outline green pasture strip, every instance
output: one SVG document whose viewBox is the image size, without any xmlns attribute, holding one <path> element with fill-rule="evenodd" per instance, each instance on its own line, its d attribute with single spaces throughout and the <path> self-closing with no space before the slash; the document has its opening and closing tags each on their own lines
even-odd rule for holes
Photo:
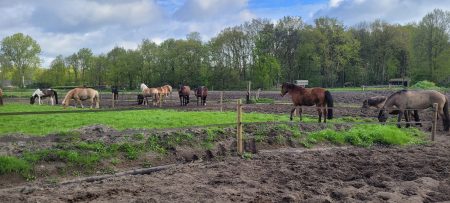
<svg viewBox="0 0 450 203">
<path fill-rule="evenodd" d="M 341 145 L 348 144 L 363 147 L 369 147 L 375 144 L 390 145 L 397 145 L 402 146 L 416 144 L 421 144 L 425 143 L 425 133 L 415 128 L 398 128 L 392 125 L 357 125 L 348 130 L 339 131 L 332 129 L 327 129 L 311 133 L 307 135 L 306 139 L 301 142 L 304 146 L 309 147 L 315 144 L 323 142 L 330 142 L 334 144 Z"/>
<path fill-rule="evenodd" d="M 38 112 L 53 111 L 68 111 L 77 110 L 79 109 L 72 108 L 68 108 L 65 110 L 63 108 L 61 105 L 57 105 L 53 106 L 49 105 L 40 105 L 36 104 L 32 105 L 30 104 L 10 103 L 5 103 L 4 105 L 0 107 L 0 113 L 4 113 L 23 112 Z"/>
<path fill-rule="evenodd" d="M 21 115 L 19 116 L 0 116 L 0 135 L 16 133 L 21 133 L 35 135 L 42 135 L 59 132 L 65 132 L 82 127 L 100 124 L 109 126 L 118 130 L 138 128 L 151 129 L 176 128 L 221 124 L 236 123 L 236 112 L 184 112 L 172 110 L 166 110 L 155 109 L 151 110 L 135 110 L 115 112 L 114 111 L 102 112 L 85 112 L 66 114 Z M 247 122 L 283 121 L 287 121 L 288 117 L 284 115 L 278 115 L 258 113 L 247 113 L 242 121 Z"/>
</svg>

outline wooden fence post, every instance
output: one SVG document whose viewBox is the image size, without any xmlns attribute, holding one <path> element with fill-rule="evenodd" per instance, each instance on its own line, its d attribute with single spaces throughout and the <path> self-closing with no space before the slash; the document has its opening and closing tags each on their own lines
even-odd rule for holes
<svg viewBox="0 0 450 203">
<path fill-rule="evenodd" d="M 437 121 L 438 109 L 438 105 L 439 104 L 435 103 L 433 105 L 433 112 L 432 129 L 432 141 L 436 140 L 435 139 L 436 132 L 437 126 Z"/>
<path fill-rule="evenodd" d="M 240 98 L 237 102 L 237 130 L 236 134 L 237 142 L 237 151 L 239 155 L 242 155 L 243 153 L 243 144 L 242 127 L 242 104 Z"/>
<path fill-rule="evenodd" d="M 220 112 L 223 112 L 223 91 L 221 91 L 220 96 Z"/>
<path fill-rule="evenodd" d="M 115 95 L 116 94 L 112 93 L 112 108 L 115 108 Z"/>
</svg>

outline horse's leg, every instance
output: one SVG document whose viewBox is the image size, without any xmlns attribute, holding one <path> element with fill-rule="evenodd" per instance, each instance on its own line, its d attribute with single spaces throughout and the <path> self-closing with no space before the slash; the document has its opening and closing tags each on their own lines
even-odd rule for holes
<svg viewBox="0 0 450 203">
<path fill-rule="evenodd" d="M 41 104 L 41 98 L 42 97 L 38 96 L 38 102 L 40 106 Z"/>
<path fill-rule="evenodd" d="M 416 123 L 416 125 L 422 127 L 422 123 L 421 125 L 419 116 L 418 111 L 418 110 L 414 110 L 413 113 L 414 119 Z"/>
<path fill-rule="evenodd" d="M 318 122 L 321 123 L 322 117 L 321 119 L 322 115 L 322 110 L 320 106 L 317 106 L 317 110 L 319 117 Z"/>
<path fill-rule="evenodd" d="M 203 99 L 203 105 L 206 106 L 206 97 L 208 96 L 204 96 Z"/>
<path fill-rule="evenodd" d="M 402 110 L 399 110 L 398 117 L 397 123 L 398 121 L 397 126 L 399 128 L 401 128 L 401 124 L 400 123 L 404 113 L 404 110 L 400 109 Z"/>
<path fill-rule="evenodd" d="M 327 119 L 327 109 L 324 104 L 322 111 L 324 119 L 324 123 L 326 123 Z"/>
<path fill-rule="evenodd" d="M 302 107 L 299 107 L 298 110 L 300 121 L 304 120 L 302 118 Z"/>
<path fill-rule="evenodd" d="M 410 110 L 406 110 L 404 114 L 405 119 L 406 123 L 406 128 L 409 128 L 410 126 L 410 122 L 409 124 L 410 120 Z"/>
<path fill-rule="evenodd" d="M 187 101 L 186 105 L 189 103 L 190 97 L 191 96 L 187 95 Z"/>
<path fill-rule="evenodd" d="M 296 106 L 294 106 L 294 109 L 293 107 L 290 113 L 290 119 L 292 122 L 293 118 L 293 114 L 296 109 Z"/>
</svg>

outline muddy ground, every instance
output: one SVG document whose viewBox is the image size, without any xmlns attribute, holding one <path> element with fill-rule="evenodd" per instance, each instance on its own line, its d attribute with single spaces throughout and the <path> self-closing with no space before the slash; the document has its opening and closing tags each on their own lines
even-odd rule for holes
<svg viewBox="0 0 450 203">
<path fill-rule="evenodd" d="M 205 161 L 197 161 L 187 164 L 180 164 L 166 170 L 147 175 L 123 176 L 90 183 L 85 182 L 65 185 L 42 185 L 30 183 L 25 186 L 0 190 L 0 202 L 128 202 L 332 202 L 336 201 L 347 202 L 434 202 L 450 200 L 450 144 L 448 136 L 441 135 L 438 142 L 424 146 L 416 146 L 403 148 L 377 146 L 369 149 L 350 147 L 336 147 L 305 150 L 296 148 L 288 148 L 258 152 L 247 160 L 234 156 Z"/>
<path fill-rule="evenodd" d="M 226 141 L 226 149 L 229 153 L 220 153 L 213 150 L 213 157 L 204 158 L 204 151 L 197 151 L 189 149 L 179 149 L 179 153 L 164 160 L 157 157 L 153 157 L 156 162 L 152 166 L 176 163 L 176 165 L 165 170 L 147 175 L 140 175 L 117 177 L 95 182 L 85 182 L 62 185 L 57 182 L 77 177 L 69 177 L 52 182 L 43 179 L 32 182 L 25 182 L 17 177 L 8 177 L 11 185 L 3 181 L 0 188 L 0 202 L 181 202 L 332 202 L 336 201 L 347 202 L 429 202 L 450 201 L 450 134 L 439 131 L 436 142 L 421 146 L 399 147 L 376 146 L 371 148 L 345 147 L 337 147 L 329 145 L 318 146 L 312 149 L 306 149 L 298 145 L 258 145 L 259 152 L 246 159 L 233 155 L 232 140 Z M 2 153 L 15 154 L 28 147 L 27 143 L 31 140 L 37 148 L 50 147 L 58 142 L 58 136 L 52 135 L 40 138 L 29 138 L 23 134 L 0 138 Z M 124 135 L 130 135 L 138 131 L 134 130 L 119 132 L 103 127 L 82 129 L 81 139 L 102 139 L 108 142 L 119 142 Z M 393 92 L 333 92 L 337 106 L 346 107 L 360 106 L 365 97 L 379 95 L 388 95 Z M 213 92 L 206 107 L 198 107 L 192 103 L 185 107 L 179 107 L 177 101 L 173 99 L 165 103 L 164 108 L 183 110 L 216 110 L 220 108 L 217 101 L 220 95 Z M 244 106 L 244 112 L 287 113 L 291 107 L 284 104 L 254 104 Z M 358 108 L 344 108 L 335 110 L 335 117 L 349 116 L 374 118 L 377 112 L 374 110 L 363 113 Z M 235 104 L 229 100 L 246 97 L 244 92 L 226 92 L 224 110 L 235 110 Z M 260 97 L 276 99 L 280 103 L 289 102 L 289 98 L 281 98 L 278 92 L 263 92 Z M 118 108 L 138 107 L 130 96 L 117 103 Z M 116 169 L 123 170 L 142 168 L 140 164 L 127 163 Z M 431 113 L 426 111 L 421 113 L 422 120 L 431 120 Z M 110 102 L 104 94 L 102 106 L 107 108 Z M 303 126 L 303 130 L 316 130 L 322 127 Z M 315 109 L 305 109 L 305 114 L 315 115 Z M 429 124 L 421 129 L 429 132 Z M 146 135 L 151 131 L 141 130 Z M 192 159 L 194 155 L 199 159 Z"/>
</svg>

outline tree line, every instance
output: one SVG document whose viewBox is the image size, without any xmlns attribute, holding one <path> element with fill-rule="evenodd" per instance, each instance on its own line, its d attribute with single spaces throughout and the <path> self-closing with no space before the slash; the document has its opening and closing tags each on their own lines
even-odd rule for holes
<svg viewBox="0 0 450 203">
<path fill-rule="evenodd" d="M 19 33 L 6 37 L 1 41 L 0 60 L 0 80 L 10 79 L 15 84 L 22 87 L 25 80 L 32 81 L 37 85 L 58 86 L 74 86 L 85 85 L 89 86 L 110 85 L 133 89 L 143 82 L 150 86 L 187 84 L 193 86 L 205 85 L 214 89 L 243 89 L 248 81 L 252 81 L 253 87 L 265 89 L 273 88 L 283 82 L 301 79 L 309 80 L 311 86 L 334 87 L 386 84 L 390 78 L 410 78 L 414 81 L 429 80 L 441 85 L 450 85 L 450 12 L 436 9 L 423 17 L 420 22 L 403 25 L 387 23 L 381 20 L 360 23 L 354 26 L 348 27 L 335 18 L 323 17 L 315 19 L 313 24 L 307 24 L 299 17 L 287 16 L 274 23 L 268 19 L 255 19 L 237 26 L 223 29 L 219 34 L 206 42 L 202 41 L 199 33 L 195 32 L 188 34 L 185 39 L 168 39 L 159 44 L 147 39 L 142 40 L 137 49 L 125 49 L 117 46 L 106 54 L 94 55 L 91 49 L 83 48 L 69 56 L 58 55 L 51 63 L 49 68 L 39 68 L 40 64 L 39 55 L 41 51 L 39 44 L 29 36 Z"/>
</svg>

